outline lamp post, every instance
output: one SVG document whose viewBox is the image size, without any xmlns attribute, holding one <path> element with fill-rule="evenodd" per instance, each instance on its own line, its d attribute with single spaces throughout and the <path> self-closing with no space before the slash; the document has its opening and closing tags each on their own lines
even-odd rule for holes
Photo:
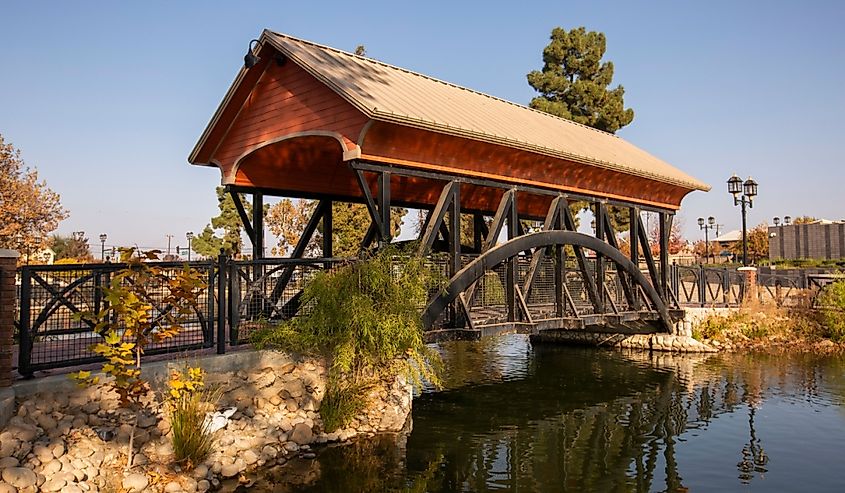
<svg viewBox="0 0 845 493">
<path fill-rule="evenodd" d="M 747 208 L 753 208 L 753 199 L 757 194 L 758 185 L 750 176 L 744 183 L 735 173 L 728 181 L 728 190 L 733 196 L 735 206 L 741 205 L 742 221 L 743 266 L 748 267 L 747 244 L 747 220 L 746 222 Z"/>
<path fill-rule="evenodd" d="M 99 235 L 99 239 L 101 242 L 101 260 L 105 262 L 105 242 L 107 239 L 107 234 L 104 233 Z"/>
<path fill-rule="evenodd" d="M 699 217 L 697 221 L 700 229 L 704 230 L 705 234 L 705 255 L 706 263 L 709 263 L 709 230 L 716 228 L 715 219 L 713 216 L 708 216 L 706 223 L 704 217 Z"/>
<path fill-rule="evenodd" d="M 194 236 L 194 233 L 190 231 L 186 233 L 186 238 L 188 242 L 187 252 L 188 258 L 188 262 L 192 261 L 191 260 L 192 240 Z"/>
</svg>

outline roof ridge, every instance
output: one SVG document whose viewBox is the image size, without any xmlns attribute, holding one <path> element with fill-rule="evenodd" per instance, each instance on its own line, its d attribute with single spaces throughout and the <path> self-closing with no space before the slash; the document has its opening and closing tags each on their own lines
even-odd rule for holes
<svg viewBox="0 0 845 493">
<path fill-rule="evenodd" d="M 621 138 L 615 134 L 549 113 L 499 97 L 495 96 L 470 88 L 434 77 L 409 69 L 390 64 L 383 61 L 353 53 L 333 47 L 283 33 L 265 29 L 268 33 L 312 46 L 361 59 L 379 65 L 443 84 L 523 109 L 570 124 L 575 125 L 602 134 L 617 138 Z"/>
</svg>

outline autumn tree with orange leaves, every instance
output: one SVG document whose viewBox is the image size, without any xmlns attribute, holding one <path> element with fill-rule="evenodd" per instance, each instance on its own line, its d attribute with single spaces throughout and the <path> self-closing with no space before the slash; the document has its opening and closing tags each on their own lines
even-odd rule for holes
<svg viewBox="0 0 845 493">
<path fill-rule="evenodd" d="M 8 248 L 20 251 L 33 251 L 39 249 L 47 239 L 49 234 L 57 228 L 60 221 L 68 217 L 67 211 L 61 206 L 60 196 L 49 188 L 44 180 L 39 180 L 37 170 L 26 166 L 19 150 L 10 143 L 6 143 L 0 134 L 0 248 Z"/>
</svg>

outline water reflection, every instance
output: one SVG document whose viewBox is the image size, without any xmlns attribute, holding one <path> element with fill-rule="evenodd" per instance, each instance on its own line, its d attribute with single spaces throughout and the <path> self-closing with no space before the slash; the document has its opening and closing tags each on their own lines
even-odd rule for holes
<svg viewBox="0 0 845 493">
<path fill-rule="evenodd" d="M 766 356 L 678 356 L 542 346 L 531 347 L 523 337 L 511 336 L 474 343 L 449 343 L 441 347 L 448 371 L 446 391 L 424 394 L 414 401 L 413 430 L 399 437 L 385 437 L 323 451 L 310 466 L 311 477 L 293 480 L 283 467 L 277 476 L 266 479 L 275 491 L 626 491 L 671 491 L 733 489 L 738 487 L 839 489 L 845 486 L 835 463 L 845 436 L 841 406 L 845 381 L 842 358 L 793 358 Z M 796 445 L 803 439 L 811 444 L 806 452 Z"/>
</svg>

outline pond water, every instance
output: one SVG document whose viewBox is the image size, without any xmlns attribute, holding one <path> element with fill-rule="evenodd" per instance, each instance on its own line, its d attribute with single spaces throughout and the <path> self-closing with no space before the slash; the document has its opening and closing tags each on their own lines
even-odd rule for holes
<svg viewBox="0 0 845 493">
<path fill-rule="evenodd" d="M 446 343 L 440 346 L 448 373 L 443 391 L 426 391 L 414 401 L 408 432 L 322 449 L 314 461 L 297 460 L 264 475 L 257 487 L 267 491 L 311 492 L 596 491 L 845 491 L 845 405 L 845 359 L 839 357 L 764 355 L 703 355 L 681 356 L 542 345 L 532 346 L 524 336 L 512 335 L 475 342 Z"/>
</svg>

